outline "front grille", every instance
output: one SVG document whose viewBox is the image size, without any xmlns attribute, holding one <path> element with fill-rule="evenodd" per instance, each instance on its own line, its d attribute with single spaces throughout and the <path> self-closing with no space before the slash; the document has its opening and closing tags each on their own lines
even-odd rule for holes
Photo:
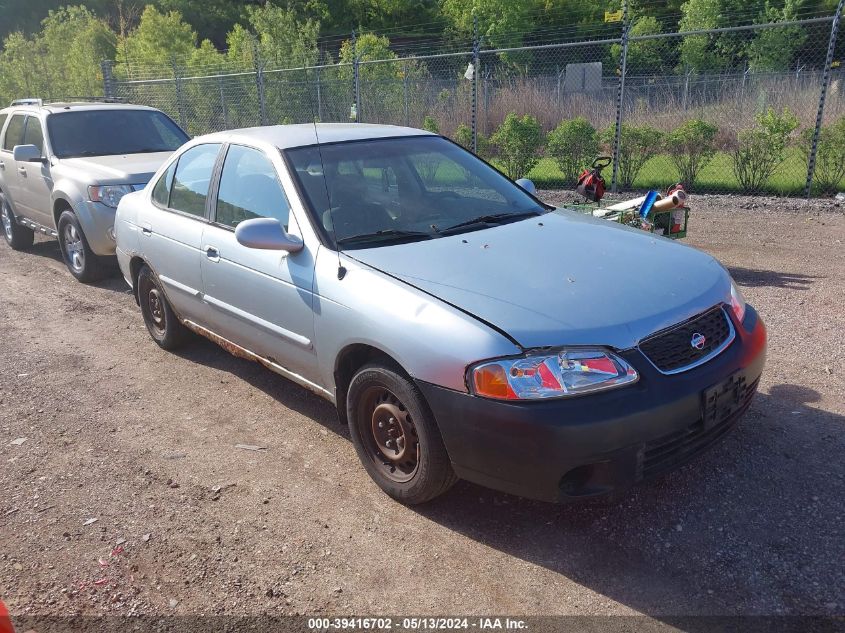
<svg viewBox="0 0 845 633">
<path fill-rule="evenodd" d="M 743 386 L 743 392 L 740 396 L 738 406 L 722 419 L 715 420 L 711 427 L 706 425 L 706 416 L 686 428 L 645 443 L 639 462 L 639 477 L 646 478 L 674 469 L 715 443 L 731 430 L 749 407 L 757 388 L 759 381 L 759 377 L 753 383 Z"/>
<path fill-rule="evenodd" d="M 717 306 L 689 320 L 656 333 L 640 342 L 639 348 L 645 355 L 662 373 L 674 373 L 683 371 L 706 360 L 722 351 L 725 346 L 730 343 L 734 335 L 733 327 L 722 306 Z M 692 339 L 696 334 L 704 336 L 705 341 L 702 349 L 696 349 L 692 344 Z"/>
</svg>

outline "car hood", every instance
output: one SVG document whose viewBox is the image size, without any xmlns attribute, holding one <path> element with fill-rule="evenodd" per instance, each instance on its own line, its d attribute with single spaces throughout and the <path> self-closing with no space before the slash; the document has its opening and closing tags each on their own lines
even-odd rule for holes
<svg viewBox="0 0 845 633">
<path fill-rule="evenodd" d="M 627 350 L 648 334 L 682 321 L 730 298 L 730 279 L 724 268 L 711 256 L 680 243 L 604 220 L 597 220 L 572 211 L 558 210 L 545 215 L 492 228 L 437 239 L 346 252 L 351 257 L 395 277 L 469 313 L 503 331 L 524 348 L 566 345 L 603 345 Z"/>
<path fill-rule="evenodd" d="M 80 172 L 86 181 L 102 184 L 146 184 L 162 164 L 171 156 L 172 152 L 161 152 L 61 159 L 60 164 L 65 169 Z"/>
</svg>

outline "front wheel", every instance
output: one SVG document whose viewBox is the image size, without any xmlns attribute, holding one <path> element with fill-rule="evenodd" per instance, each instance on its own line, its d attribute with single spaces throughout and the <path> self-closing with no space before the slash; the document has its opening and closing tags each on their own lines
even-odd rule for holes
<svg viewBox="0 0 845 633">
<path fill-rule="evenodd" d="M 109 274 L 108 258 L 98 256 L 91 249 L 75 214 L 70 210 L 66 210 L 60 215 L 57 227 L 59 243 L 65 263 L 73 276 L 81 282 L 88 283 L 101 280 Z"/>
<path fill-rule="evenodd" d="M 34 242 L 34 232 L 30 229 L 18 224 L 10 205 L 4 193 L 0 193 L 0 220 L 2 220 L 3 231 L 5 240 L 13 250 L 24 250 L 32 246 Z"/>
<path fill-rule="evenodd" d="M 347 411 L 351 438 L 360 459 L 371 478 L 389 495 L 400 502 L 410 505 L 424 503 L 446 492 L 457 480 L 434 418 L 419 391 L 413 383 L 387 364 L 369 364 L 357 372 L 350 384 L 347 399 Z"/>
<path fill-rule="evenodd" d="M 164 349 L 171 350 L 178 348 L 189 338 L 190 331 L 181 323 L 171 307 L 156 276 L 150 268 L 145 265 L 139 270 L 137 285 L 138 298 L 143 318 L 148 331 L 155 342 Z"/>
</svg>

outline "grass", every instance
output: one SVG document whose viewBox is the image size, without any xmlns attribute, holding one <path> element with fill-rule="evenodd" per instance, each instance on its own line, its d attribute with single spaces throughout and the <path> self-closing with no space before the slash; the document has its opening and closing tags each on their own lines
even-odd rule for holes
<svg viewBox="0 0 845 633">
<path fill-rule="evenodd" d="M 800 195 L 804 193 L 807 171 L 807 163 L 803 154 L 798 148 L 791 148 L 788 153 L 784 162 L 780 165 L 766 185 L 765 193 L 780 195 Z M 725 152 L 719 152 L 701 172 L 693 188 L 695 192 L 743 193 L 733 171 L 731 155 Z M 632 190 L 666 189 L 679 181 L 680 177 L 669 156 L 664 154 L 654 157 L 645 164 L 633 184 Z M 538 188 L 554 189 L 559 188 L 567 188 L 572 185 L 566 182 L 562 173 L 552 159 L 543 158 L 528 175 Z M 609 187 L 612 173 L 609 167 L 603 174 Z"/>
</svg>

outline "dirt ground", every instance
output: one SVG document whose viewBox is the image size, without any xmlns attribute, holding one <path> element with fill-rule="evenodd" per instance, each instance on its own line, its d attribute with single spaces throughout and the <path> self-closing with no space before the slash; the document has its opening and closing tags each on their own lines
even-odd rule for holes
<svg viewBox="0 0 845 633">
<path fill-rule="evenodd" d="M 65 271 L 54 241 L 39 241 L 31 253 L 16 253 L 0 243 L 0 593 L 13 614 L 477 614 L 646 614 L 656 619 L 681 614 L 845 614 L 845 230 L 845 213 L 832 202 L 764 201 L 731 197 L 696 198 L 687 242 L 723 260 L 770 328 L 769 358 L 759 394 L 746 418 L 724 442 L 680 471 L 637 488 L 616 502 L 557 506 L 522 500 L 461 482 L 442 499 L 412 510 L 391 501 L 368 479 L 330 405 L 258 365 L 237 359 L 201 340 L 175 355 L 162 351 L 149 339 L 134 301 L 119 277 L 90 288 L 79 284 Z M 267 447 L 257 452 L 235 448 L 238 443 Z"/>
</svg>

